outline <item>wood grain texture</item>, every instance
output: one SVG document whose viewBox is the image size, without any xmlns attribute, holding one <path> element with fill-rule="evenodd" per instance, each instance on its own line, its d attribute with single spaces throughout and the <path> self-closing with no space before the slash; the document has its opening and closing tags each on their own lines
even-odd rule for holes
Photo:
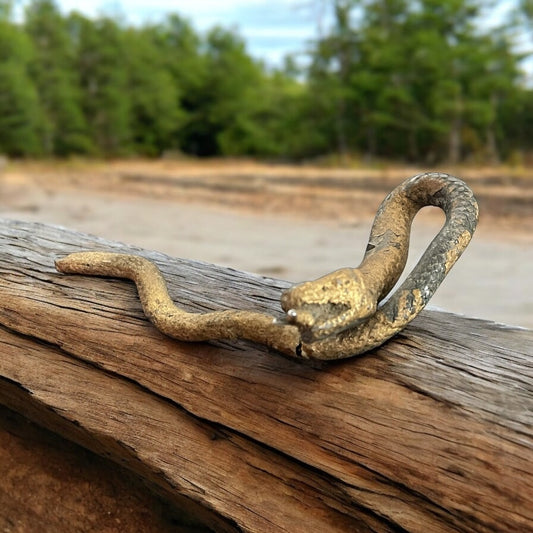
<svg viewBox="0 0 533 533">
<path fill-rule="evenodd" d="M 165 495 L 202 516 L 206 524 L 220 531 L 533 531 L 533 332 L 438 312 L 426 312 L 394 340 L 366 356 L 317 368 L 294 361 L 248 343 L 182 343 L 163 337 L 144 317 L 132 282 L 58 274 L 53 267 L 54 258 L 79 250 L 110 250 L 141 254 L 157 263 L 168 282 L 171 296 L 188 310 L 243 308 L 279 313 L 279 294 L 289 284 L 198 262 L 177 259 L 53 227 L 4 221 L 0 222 L 0 401 L 50 428 L 125 465 L 158 486 Z"/>
<path fill-rule="evenodd" d="M 35 532 L 66 533 L 211 533 L 208 529 L 197 525 L 166 501 L 157 497 L 144 480 L 117 464 L 69 441 L 54 433 L 32 423 L 26 418 L 0 405 L 0 529 L 1 533 L 31 533 Z"/>
</svg>

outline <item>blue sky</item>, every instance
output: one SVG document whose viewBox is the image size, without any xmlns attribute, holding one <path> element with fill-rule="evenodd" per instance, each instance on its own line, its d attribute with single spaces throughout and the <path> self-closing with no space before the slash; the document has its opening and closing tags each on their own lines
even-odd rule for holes
<svg viewBox="0 0 533 533">
<path fill-rule="evenodd" d="M 304 50 L 308 40 L 316 37 L 319 26 L 325 24 L 325 0 L 319 0 L 119 0 L 86 0 L 82 3 L 78 0 L 56 0 L 62 11 L 79 10 L 90 16 L 106 13 L 117 13 L 125 17 L 128 22 L 137 23 L 148 21 L 159 21 L 167 12 L 175 12 L 189 19 L 197 30 L 204 31 L 218 24 L 223 26 L 236 28 L 245 39 L 250 53 L 272 65 L 280 65 L 284 55 L 290 52 L 300 52 Z"/>
</svg>

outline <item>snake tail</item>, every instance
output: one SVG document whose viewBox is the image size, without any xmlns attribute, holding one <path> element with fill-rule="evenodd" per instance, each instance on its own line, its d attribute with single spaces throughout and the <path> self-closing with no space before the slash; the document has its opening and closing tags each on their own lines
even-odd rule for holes
<svg viewBox="0 0 533 533">
<path fill-rule="evenodd" d="M 159 331 L 178 340 L 185 341 L 206 341 L 218 339 L 232 339 L 241 338 L 265 345 L 288 355 L 294 355 L 300 342 L 298 330 L 294 326 L 277 322 L 273 316 L 264 313 L 242 310 L 228 310 L 199 313 L 188 312 L 175 305 L 169 296 L 165 280 L 157 266 L 149 260 L 140 256 L 127 254 L 106 252 L 77 252 L 57 260 L 55 264 L 58 271 L 69 274 L 95 275 L 128 279 L 135 282 L 144 313 Z"/>
</svg>

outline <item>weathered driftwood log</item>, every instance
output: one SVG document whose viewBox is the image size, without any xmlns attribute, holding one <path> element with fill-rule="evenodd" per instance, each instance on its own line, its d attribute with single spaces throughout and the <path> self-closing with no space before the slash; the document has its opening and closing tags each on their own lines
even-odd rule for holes
<svg viewBox="0 0 533 533">
<path fill-rule="evenodd" d="M 85 249 L 137 252 L 155 261 L 167 279 L 172 297 L 187 309 L 199 311 L 235 307 L 277 312 L 280 292 L 288 284 L 193 261 L 175 259 L 57 228 L 40 225 L 3 221 L 0 225 L 0 402 L 135 471 L 154 484 L 168 497 L 197 514 L 218 531 L 533 531 L 533 331 L 512 329 L 487 322 L 436 312 L 426 312 L 402 333 L 381 348 L 360 358 L 315 368 L 247 343 L 180 343 L 161 335 L 144 317 L 132 282 L 62 275 L 54 270 L 55 257 Z"/>
</svg>

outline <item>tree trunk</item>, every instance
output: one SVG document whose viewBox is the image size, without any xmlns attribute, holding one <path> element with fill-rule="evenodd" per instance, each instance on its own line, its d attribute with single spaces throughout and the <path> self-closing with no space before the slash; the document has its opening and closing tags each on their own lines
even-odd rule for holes
<svg viewBox="0 0 533 533">
<path fill-rule="evenodd" d="M 448 162 L 451 164 L 457 164 L 461 160 L 462 154 L 462 138 L 463 116 L 463 98 L 461 92 L 460 86 L 459 86 L 453 102 L 451 121 L 448 139 Z"/>
<path fill-rule="evenodd" d="M 489 163 L 493 165 L 496 165 L 500 163 L 500 159 L 497 140 L 496 133 L 496 123 L 498 99 L 496 93 L 491 94 L 491 109 L 493 118 L 487 126 L 486 131 L 486 156 Z"/>
<path fill-rule="evenodd" d="M 138 253 L 157 262 L 167 280 L 172 298 L 189 310 L 249 308 L 278 314 L 280 291 L 289 284 L 202 263 L 173 258 L 49 226 L 3 221 L 0 225 L 0 403 L 129 468 L 154 485 L 168 497 L 218 531 L 343 531 L 397 531 L 442 532 L 533 531 L 533 332 L 438 312 L 425 312 L 400 335 L 366 356 L 316 367 L 292 360 L 246 342 L 179 343 L 160 334 L 144 317 L 133 283 L 121 280 L 62 275 L 54 270 L 53 259 L 74 251 L 94 249 Z"/>
</svg>

